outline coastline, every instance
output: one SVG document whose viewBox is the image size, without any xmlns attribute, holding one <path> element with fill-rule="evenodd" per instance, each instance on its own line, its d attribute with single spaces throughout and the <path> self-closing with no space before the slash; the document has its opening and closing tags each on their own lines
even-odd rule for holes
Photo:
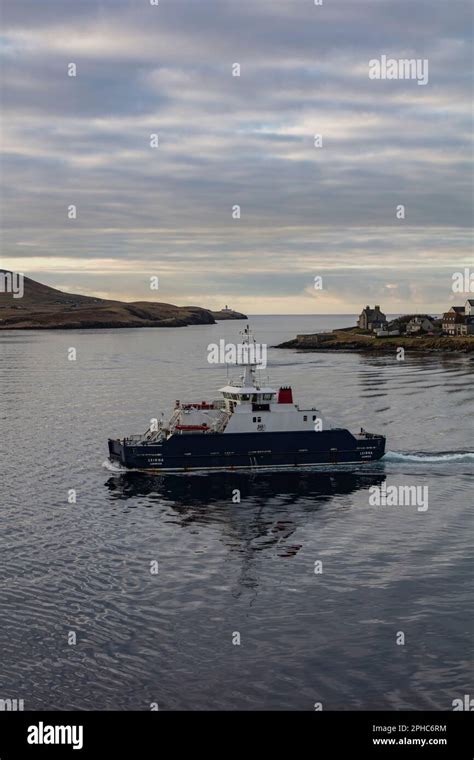
<svg viewBox="0 0 474 760">
<path fill-rule="evenodd" d="M 62 291 L 43 284 L 23 275 L 17 277 L 21 290 L 17 294 L 13 289 L 14 273 L 0 269 L 0 318 L 0 330 L 41 330 L 98 329 L 153 327 L 183 327 L 191 325 L 212 324 L 222 320 L 242 320 L 247 319 L 246 315 L 228 308 L 217 311 L 197 306 L 182 306 L 156 301 L 141 301 L 129 302 L 99 298 Z"/>
<path fill-rule="evenodd" d="M 38 312 L 31 315 L 14 317 L 9 314 L 7 318 L 0 320 L 0 331 L 15 330 L 42 330 L 113 329 L 146 328 L 168 328 L 185 327 L 194 325 L 215 324 L 219 321 L 238 320 L 248 319 L 246 315 L 235 312 L 231 315 L 198 308 L 175 307 L 177 316 L 164 316 L 160 318 L 151 318 L 142 307 L 141 314 L 131 313 L 131 309 L 124 309 L 116 313 L 109 311 L 100 313 L 99 309 L 92 314 L 77 311 L 73 314 L 66 314 L 56 315 L 49 312 Z"/>
<path fill-rule="evenodd" d="M 395 352 L 401 347 L 412 352 L 453 354 L 474 352 L 474 336 L 397 336 L 380 338 L 345 329 L 335 330 L 329 333 L 319 333 L 303 335 L 298 335 L 293 339 L 274 346 L 281 349 L 289 348 L 305 352 L 353 352 L 382 354 Z"/>
</svg>

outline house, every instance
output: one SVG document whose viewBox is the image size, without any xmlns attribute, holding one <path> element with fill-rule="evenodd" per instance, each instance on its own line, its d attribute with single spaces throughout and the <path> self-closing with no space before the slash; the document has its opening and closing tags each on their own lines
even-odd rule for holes
<svg viewBox="0 0 474 760">
<path fill-rule="evenodd" d="M 435 321 L 428 316 L 420 315 L 412 318 L 408 323 L 406 327 L 406 333 L 409 334 L 424 333 L 433 332 L 435 329 Z"/>
<path fill-rule="evenodd" d="M 387 323 L 386 315 L 381 312 L 379 305 L 375 305 L 373 310 L 368 304 L 359 316 L 357 324 L 360 329 L 374 331 L 378 329 L 383 329 Z"/>
<path fill-rule="evenodd" d="M 466 318 L 467 317 L 474 317 L 474 299 L 467 299 L 465 305 L 464 310 Z"/>
<path fill-rule="evenodd" d="M 385 329 L 389 331 L 390 332 L 396 332 L 400 334 L 405 331 L 405 325 L 398 319 L 394 319 L 387 323 Z"/>
<path fill-rule="evenodd" d="M 467 336 L 474 335 L 474 315 L 472 316 L 465 316 L 464 323 L 457 325 L 458 332 L 456 333 L 462 336 Z"/>
<path fill-rule="evenodd" d="M 443 332 L 449 335 L 454 335 L 459 334 L 458 326 L 463 325 L 465 320 L 465 307 L 452 306 L 449 311 L 443 314 L 442 325 Z"/>
</svg>

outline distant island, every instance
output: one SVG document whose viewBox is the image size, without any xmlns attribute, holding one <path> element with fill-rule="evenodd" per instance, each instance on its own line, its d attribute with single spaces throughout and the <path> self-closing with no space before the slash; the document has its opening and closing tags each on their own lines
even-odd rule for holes
<svg viewBox="0 0 474 760">
<path fill-rule="evenodd" d="M 151 327 L 179 327 L 200 324 L 215 324 L 216 320 L 247 319 L 246 315 L 232 310 L 227 307 L 220 311 L 214 311 L 196 306 L 176 306 L 171 304 L 151 301 L 125 302 L 67 293 L 40 283 L 28 277 L 22 277 L 22 295 L 15 294 L 11 287 L 15 274 L 0 268 L 0 330 L 25 329 L 83 329 Z"/>
<path fill-rule="evenodd" d="M 355 326 L 336 329 L 330 332 L 297 335 L 294 339 L 275 346 L 277 348 L 290 348 L 302 351 L 355 351 L 371 353 L 391 353 L 402 347 L 409 351 L 426 352 L 459 352 L 466 353 L 474 351 L 474 299 L 467 299 L 463 306 L 453 306 L 439 318 L 424 314 L 414 314 L 401 316 L 389 322 L 378 304 L 373 309 L 367 305 L 361 313 Z"/>
</svg>

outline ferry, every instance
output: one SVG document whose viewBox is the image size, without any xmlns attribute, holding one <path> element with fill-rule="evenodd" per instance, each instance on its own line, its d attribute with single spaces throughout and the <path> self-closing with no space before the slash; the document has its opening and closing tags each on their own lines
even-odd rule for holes
<svg viewBox="0 0 474 760">
<path fill-rule="evenodd" d="M 356 464 L 378 460 L 385 454 L 386 438 L 380 434 L 366 432 L 363 428 L 357 434 L 343 428 L 327 426 L 319 410 L 315 408 L 300 409 L 293 399 L 293 392 L 290 386 L 275 388 L 261 384 L 257 376 L 257 365 L 250 350 L 248 362 L 241 365 L 242 374 L 236 381 L 221 388 L 217 399 L 209 401 L 185 401 L 177 400 L 169 421 L 159 420 L 143 434 L 108 440 L 109 458 L 112 464 L 128 469 L 163 473 L 226 470 L 289 469 L 318 466 Z M 243 340 L 249 347 L 254 340 L 248 326 L 244 332 Z"/>
</svg>

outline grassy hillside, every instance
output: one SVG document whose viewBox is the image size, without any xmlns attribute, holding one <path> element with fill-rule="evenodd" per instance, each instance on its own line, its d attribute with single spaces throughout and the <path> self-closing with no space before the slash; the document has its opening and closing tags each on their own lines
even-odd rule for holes
<svg viewBox="0 0 474 760">
<path fill-rule="evenodd" d="M 234 312 L 215 312 L 195 306 L 180 307 L 167 303 L 143 301 L 130 303 L 67 293 L 24 277 L 24 293 L 22 298 L 14 298 L 12 294 L 0 291 L 0 329 L 57 329 L 135 327 L 175 327 L 196 324 L 214 324 L 216 319 L 246 319 L 245 315 Z M 1 275 L 7 270 L 0 270 Z"/>
</svg>

